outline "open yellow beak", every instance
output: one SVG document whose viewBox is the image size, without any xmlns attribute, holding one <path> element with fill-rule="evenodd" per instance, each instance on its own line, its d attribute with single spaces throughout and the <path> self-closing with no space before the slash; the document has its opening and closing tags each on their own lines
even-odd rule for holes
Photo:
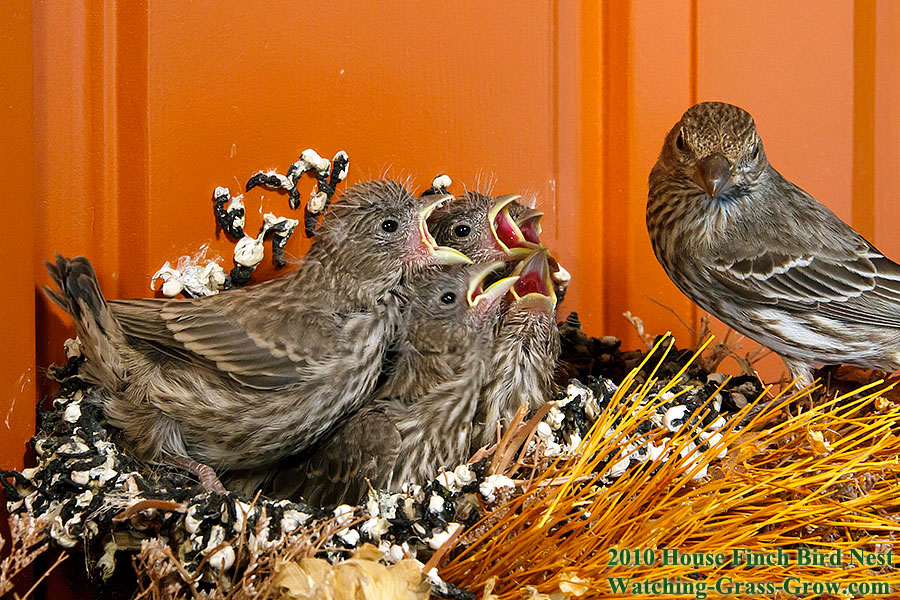
<svg viewBox="0 0 900 600">
<path fill-rule="evenodd" d="M 417 225 L 421 240 L 429 255 L 433 264 L 441 265 L 462 264 L 471 264 L 473 261 L 464 254 L 455 249 L 445 246 L 440 246 L 429 232 L 427 225 L 427 219 L 437 208 L 454 198 L 453 195 L 445 194 L 437 196 L 434 201 L 427 205 L 419 212 Z"/>
<path fill-rule="evenodd" d="M 505 263 L 498 261 L 487 264 L 471 278 L 467 291 L 466 298 L 469 305 L 475 307 L 480 305 L 489 306 L 506 295 L 519 279 L 519 276 L 511 276 L 500 279 L 492 284 L 486 289 L 484 289 L 484 283 L 488 276 L 495 272 L 499 268 L 503 267 Z"/>
<path fill-rule="evenodd" d="M 512 259 L 521 259 L 540 246 L 527 240 L 525 236 L 514 219 L 509 214 L 509 205 L 521 197 L 520 195 L 504 195 L 498 197 L 488 213 L 488 220 L 494 240 L 503 251 Z"/>
<path fill-rule="evenodd" d="M 533 306 L 540 309 L 555 310 L 557 298 L 554 289 L 554 284 L 551 274 L 549 262 L 549 252 L 546 248 L 531 252 L 528 257 L 520 262 L 513 271 L 512 276 L 518 276 L 518 280 L 510 290 L 516 304 Z"/>
</svg>

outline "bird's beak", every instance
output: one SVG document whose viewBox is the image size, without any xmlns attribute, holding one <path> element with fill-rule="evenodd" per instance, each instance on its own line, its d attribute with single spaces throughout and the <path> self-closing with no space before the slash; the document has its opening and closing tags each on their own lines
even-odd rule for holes
<svg viewBox="0 0 900 600">
<path fill-rule="evenodd" d="M 499 268 L 503 267 L 505 263 L 498 261 L 488 264 L 471 278 L 467 292 L 467 301 L 470 306 L 475 307 L 482 306 L 486 308 L 489 307 L 506 295 L 519 279 L 519 277 L 514 275 L 500 279 L 484 289 L 484 284 L 486 279 Z"/>
<path fill-rule="evenodd" d="M 455 249 L 445 246 L 439 246 L 429 231 L 427 225 L 427 218 L 439 207 L 455 197 L 448 194 L 441 194 L 419 212 L 418 217 L 418 231 L 423 245 L 432 264 L 442 265 L 459 264 L 470 264 L 474 262 L 464 254 Z"/>
<path fill-rule="evenodd" d="M 732 177 L 729 160 L 720 153 L 714 153 L 704 158 L 698 162 L 693 179 L 711 198 L 715 199 L 728 188 L 732 185 Z"/>
<path fill-rule="evenodd" d="M 508 208 L 510 204 L 521 197 L 520 195 L 504 195 L 498 197 L 488 214 L 488 219 L 494 239 L 503 252 L 511 259 L 522 259 L 539 246 L 527 239 L 515 221 L 509 214 Z"/>
<path fill-rule="evenodd" d="M 527 241 L 533 244 L 540 245 L 540 236 L 542 232 L 541 222 L 544 215 L 544 212 L 534 209 L 529 209 L 523 217 L 519 220 L 517 224 L 525 239 Z"/>
<path fill-rule="evenodd" d="M 516 304 L 522 306 L 530 306 L 538 309 L 551 311 L 555 309 L 557 299 L 554 289 L 554 282 L 551 275 L 549 251 L 545 249 L 532 252 L 530 256 L 520 262 L 513 271 L 512 276 L 518 276 L 518 280 L 510 290 Z"/>
</svg>

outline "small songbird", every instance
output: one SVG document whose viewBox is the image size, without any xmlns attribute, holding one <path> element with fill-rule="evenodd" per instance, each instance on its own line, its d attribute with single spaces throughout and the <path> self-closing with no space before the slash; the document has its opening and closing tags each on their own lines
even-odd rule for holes
<svg viewBox="0 0 900 600">
<path fill-rule="evenodd" d="M 779 354 L 793 375 L 804 384 L 812 383 L 811 368 L 820 364 L 845 364 L 891 372 L 900 368 L 900 267 L 805 191 L 787 180 L 769 164 L 752 116 L 737 106 L 709 101 L 691 107 L 667 135 L 660 156 L 649 177 L 647 227 L 657 259 L 673 282 L 692 300 L 731 327 Z"/>
<path fill-rule="evenodd" d="M 203 478 L 210 467 L 222 470 L 263 467 L 315 443 L 332 425 L 361 406 L 372 395 L 387 347 L 398 334 L 406 293 L 404 279 L 439 265 L 472 262 L 458 251 L 437 245 L 427 228 L 426 219 L 448 196 L 417 199 L 396 181 L 382 180 L 356 184 L 324 215 L 313 244 L 298 272 L 262 284 L 202 298 L 105 301 L 90 263 L 84 258 L 65 259 L 59 256 L 47 268 L 60 290 L 45 293 L 71 315 L 87 359 L 82 374 L 105 390 L 104 411 L 111 424 L 122 429 L 138 458 L 154 461 L 168 460 L 195 470 Z"/>
<path fill-rule="evenodd" d="M 539 247 L 540 224 L 543 213 L 518 203 L 519 195 L 503 195 L 496 198 L 472 191 L 436 210 L 429 220 L 429 228 L 439 243 L 458 249 L 476 262 L 482 262 L 498 260 L 505 261 L 520 259 Z"/>
<path fill-rule="evenodd" d="M 472 438 L 472 450 L 497 442 L 498 428 L 505 428 L 522 403 L 534 411 L 551 399 L 556 390 L 554 376 L 560 351 L 560 338 L 556 318 L 556 298 L 548 260 L 549 251 L 544 249 L 535 251 L 517 265 L 512 275 L 519 278 L 511 289 L 512 301 L 505 310 L 494 342 L 489 373 L 482 390 L 476 413 Z"/>
<path fill-rule="evenodd" d="M 399 350 L 401 361 L 398 372 L 403 374 L 404 385 L 387 385 L 379 390 L 379 396 L 349 418 L 317 445 L 298 456 L 287 459 L 274 479 L 270 493 L 274 497 L 302 498 L 314 506 L 360 502 L 370 483 L 375 489 L 397 491 L 403 483 L 423 483 L 437 475 L 441 466 L 452 467 L 467 460 L 474 413 L 489 363 L 494 332 L 503 298 L 519 278 L 515 276 L 500 279 L 484 289 L 485 279 L 503 265 L 497 262 L 486 265 L 457 266 L 412 277 L 413 295 L 405 312 L 406 322 L 404 338 Z M 407 378 L 404 373 L 412 373 L 418 377 Z"/>
<path fill-rule="evenodd" d="M 475 191 L 471 191 L 437 209 L 429 220 L 429 228 L 439 243 L 459 250 L 477 262 L 500 260 L 506 262 L 518 261 L 530 255 L 533 251 L 543 247 L 540 240 L 543 212 L 526 206 L 518 202 L 520 195 L 506 195 L 491 197 Z M 557 300 L 561 301 L 571 276 L 553 257 L 548 257 Z"/>
</svg>

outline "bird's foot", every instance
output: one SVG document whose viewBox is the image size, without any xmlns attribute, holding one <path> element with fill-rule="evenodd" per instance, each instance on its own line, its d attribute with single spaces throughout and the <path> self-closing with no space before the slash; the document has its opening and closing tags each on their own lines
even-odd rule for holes
<svg viewBox="0 0 900 600">
<path fill-rule="evenodd" d="M 228 492 L 221 482 L 214 470 L 209 466 L 184 456 L 177 456 L 173 458 L 174 465 L 189 471 L 195 475 L 205 490 L 212 493 L 223 494 Z"/>
</svg>

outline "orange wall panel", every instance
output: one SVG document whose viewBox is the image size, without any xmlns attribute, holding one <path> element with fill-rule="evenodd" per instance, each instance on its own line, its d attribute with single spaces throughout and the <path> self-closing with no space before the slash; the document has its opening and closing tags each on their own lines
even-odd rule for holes
<svg viewBox="0 0 900 600">
<path fill-rule="evenodd" d="M 610 195 L 604 199 L 611 213 L 614 205 L 616 217 L 608 222 L 608 232 L 616 244 L 608 250 L 614 257 L 617 250 L 626 254 L 609 269 L 620 283 L 618 296 L 608 298 L 609 331 L 623 338 L 626 347 L 636 347 L 639 342 L 632 327 L 620 314 L 627 309 L 643 320 L 647 332 L 655 335 L 670 330 L 682 346 L 689 345 L 692 338 L 688 329 L 695 327 L 694 306 L 675 287 L 655 259 L 646 230 L 647 179 L 659 153 L 665 135 L 693 100 L 691 49 L 691 3 L 686 0 L 677 1 L 655 0 L 631 3 L 629 57 L 622 89 L 629 93 L 625 115 L 609 115 L 609 119 L 623 118 L 625 137 L 609 141 L 608 154 L 626 162 L 625 177 L 613 183 Z"/>
<path fill-rule="evenodd" d="M 896 260 L 900 258 L 900 185 L 900 54 L 897 47 L 898 34 L 900 34 L 900 3 L 882 1 L 877 3 L 874 67 L 874 146 L 873 150 L 874 172 L 874 203 L 875 237 L 873 241 L 881 250 Z"/>
<path fill-rule="evenodd" d="M 853 85 L 853 4 L 842 0 L 810 3 L 803 0 L 766 0 L 750 3 L 737 0 L 700 0 L 698 8 L 698 99 L 726 101 L 744 107 L 753 114 L 772 164 L 787 178 L 811 193 L 843 219 L 850 221 L 852 211 Z"/>
<path fill-rule="evenodd" d="M 33 147 L 34 143 L 31 32 L 32 11 L 28 1 L 0 3 L 0 44 L 5 58 L 0 63 L 0 128 L 7 133 L 6 140 L 0 143 L 0 179 L 5 182 L 3 196 L 3 209 L 5 217 L 4 263 L 0 318 L 3 330 L 0 360 L 0 469 L 22 468 L 24 462 L 25 442 L 34 432 L 35 420 L 36 382 L 41 376 L 35 360 L 34 219 L 32 201 L 34 190 Z M 0 519 L 5 520 L 5 506 L 0 509 Z M 5 523 L 0 528 L 0 534 L 5 530 Z"/>
<path fill-rule="evenodd" d="M 412 176 L 418 188 L 426 187 L 436 173 L 448 172 L 460 188 L 493 181 L 497 191 L 521 191 L 539 196 L 542 205 L 554 206 L 551 184 L 553 123 L 550 3 L 531 3 L 511 12 L 509 3 L 479 4 L 477 27 L 471 14 L 454 3 L 402 6 L 371 2 L 354 4 L 352 15 L 336 12 L 332 2 L 304 3 L 302 11 L 294 1 L 271 2 L 264 12 L 251 3 L 150 4 L 148 32 L 149 60 L 149 270 L 210 240 L 213 229 L 209 200 L 216 185 L 228 185 L 235 194 L 258 168 L 284 168 L 309 146 L 329 157 L 343 148 L 352 160 L 348 183 L 389 174 L 396 177 Z M 247 195 L 249 230 L 259 225 L 258 204 L 281 215 L 288 212 L 285 196 L 255 191 Z M 305 247 L 299 234 L 289 243 L 288 251 L 298 257 Z M 214 247 L 225 255 L 231 247 L 224 241 Z"/>
</svg>

